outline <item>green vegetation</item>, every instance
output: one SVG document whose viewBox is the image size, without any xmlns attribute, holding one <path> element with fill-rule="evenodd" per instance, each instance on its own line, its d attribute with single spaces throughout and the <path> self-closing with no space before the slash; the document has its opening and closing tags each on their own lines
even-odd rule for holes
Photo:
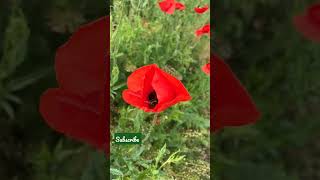
<svg viewBox="0 0 320 180">
<path fill-rule="evenodd" d="M 5 180 L 68 180 L 72 179 L 89 180 L 105 179 L 106 172 L 105 167 L 106 161 L 103 154 L 81 143 L 71 140 L 49 128 L 38 112 L 39 97 L 48 87 L 56 87 L 55 76 L 53 68 L 56 49 L 66 41 L 74 30 L 81 24 L 91 21 L 105 15 L 105 1 L 92 3 L 88 0 L 49 0 L 45 1 L 35 0 L 29 1 L 0 1 L 0 129 L 0 179 Z"/>
<path fill-rule="evenodd" d="M 209 89 L 210 79 L 201 70 L 201 66 L 208 62 L 209 56 L 209 37 L 204 37 L 197 39 L 194 34 L 195 30 L 209 22 L 209 12 L 200 16 L 192 10 L 196 5 L 203 5 L 210 2 L 204 0 L 201 4 L 197 1 L 189 0 L 182 1 L 186 6 L 186 10 L 182 11 L 176 10 L 173 15 L 164 14 L 155 1 L 129 0 L 114 0 L 111 9 L 111 48 L 111 61 L 112 65 L 111 84 L 112 97 L 111 110 L 111 133 L 120 132 L 142 132 L 146 137 L 141 145 L 125 145 L 111 144 L 111 175 L 113 179 L 209 179 Z M 125 103 L 122 98 L 122 92 L 126 87 L 127 78 L 136 68 L 153 63 L 181 80 L 192 96 L 192 101 L 180 103 L 164 111 L 157 117 L 152 113 L 146 113 Z"/>
<path fill-rule="evenodd" d="M 229 128 L 213 136 L 214 142 L 213 163 L 215 179 L 220 180 L 264 179 L 273 180 L 292 180 L 296 179 L 311 180 L 319 179 L 319 142 L 320 116 L 319 112 L 320 96 L 319 70 L 320 66 L 320 45 L 304 39 L 302 35 L 296 31 L 292 23 L 292 17 L 301 12 L 314 1 L 294 1 L 261 0 L 253 1 L 226 0 L 214 2 L 214 22 L 216 26 L 213 39 L 213 50 L 225 58 L 240 79 L 250 92 L 262 113 L 262 118 L 256 125 L 237 128 Z"/>
</svg>

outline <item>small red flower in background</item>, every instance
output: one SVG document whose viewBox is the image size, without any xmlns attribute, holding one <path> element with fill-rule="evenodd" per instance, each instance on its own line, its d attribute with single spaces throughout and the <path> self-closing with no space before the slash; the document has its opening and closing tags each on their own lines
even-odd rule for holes
<svg viewBox="0 0 320 180">
<path fill-rule="evenodd" d="M 181 11 L 185 9 L 185 5 L 179 2 L 176 2 L 175 7 L 176 9 L 181 10 Z"/>
<path fill-rule="evenodd" d="M 209 8 L 210 7 L 206 4 L 205 6 L 201 7 L 195 7 L 194 10 L 196 13 L 201 14 L 205 13 Z"/>
<path fill-rule="evenodd" d="M 108 149 L 109 142 L 107 128 L 107 114 L 106 99 L 105 95 L 107 90 L 105 89 L 106 75 L 106 59 L 109 55 L 109 27 L 110 23 L 108 17 L 104 17 L 80 28 L 77 32 L 75 32 L 68 42 L 59 48 L 56 53 L 55 64 L 55 70 L 59 88 L 52 88 L 43 93 L 40 100 L 40 105 L 39 109 L 42 116 L 48 124 L 51 127 L 57 131 L 78 140 L 83 141 L 100 149 Z"/>
<path fill-rule="evenodd" d="M 210 75 L 210 63 L 205 64 L 203 67 L 202 65 L 202 70 L 205 74 Z"/>
<path fill-rule="evenodd" d="M 184 10 L 185 9 L 185 5 L 179 2 L 177 2 L 174 0 L 164 0 L 161 2 L 159 2 L 160 9 L 164 12 L 168 14 L 173 14 L 175 10 L 176 9 L 180 10 Z"/>
<path fill-rule="evenodd" d="M 145 111 L 146 112 L 159 112 L 163 111 L 169 107 L 182 101 L 186 101 L 191 100 L 191 97 L 186 89 L 182 83 L 176 78 L 160 69 L 157 65 L 153 64 L 144 66 L 136 70 L 129 76 L 127 81 L 128 89 L 124 90 L 122 96 L 124 100 L 129 104 Z"/>
<path fill-rule="evenodd" d="M 311 40 L 313 41 L 320 42 L 320 3 L 310 6 L 303 14 L 295 16 L 293 19 L 294 24 L 297 30 L 303 34 L 306 38 Z"/>
<path fill-rule="evenodd" d="M 212 99 L 212 106 L 213 112 L 211 116 L 213 121 L 211 121 L 211 130 L 215 131 L 226 126 L 237 126 L 244 125 L 256 122 L 259 118 L 260 114 L 245 88 L 242 86 L 240 82 L 232 72 L 230 68 L 220 58 L 216 56 L 211 56 L 211 62 L 216 69 L 212 75 L 213 90 Z"/>
<path fill-rule="evenodd" d="M 197 37 L 207 34 L 211 35 L 210 34 L 210 24 L 207 24 L 197 30 L 195 32 L 196 36 L 199 36 Z"/>
</svg>

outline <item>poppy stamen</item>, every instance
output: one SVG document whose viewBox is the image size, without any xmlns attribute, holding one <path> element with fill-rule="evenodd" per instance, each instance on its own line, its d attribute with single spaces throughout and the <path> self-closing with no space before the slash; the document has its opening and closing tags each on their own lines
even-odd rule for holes
<svg viewBox="0 0 320 180">
<path fill-rule="evenodd" d="M 150 109 L 151 107 L 151 109 L 155 107 L 158 103 L 157 95 L 155 91 L 153 90 L 148 96 L 148 104 Z"/>
</svg>

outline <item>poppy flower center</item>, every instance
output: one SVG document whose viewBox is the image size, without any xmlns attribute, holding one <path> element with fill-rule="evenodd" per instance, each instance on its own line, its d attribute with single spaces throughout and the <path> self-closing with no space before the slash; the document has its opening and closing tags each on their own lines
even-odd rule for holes
<svg viewBox="0 0 320 180">
<path fill-rule="evenodd" d="M 155 91 L 153 90 L 148 96 L 148 104 L 150 109 L 151 107 L 151 109 L 155 107 L 158 103 L 157 95 Z"/>
</svg>

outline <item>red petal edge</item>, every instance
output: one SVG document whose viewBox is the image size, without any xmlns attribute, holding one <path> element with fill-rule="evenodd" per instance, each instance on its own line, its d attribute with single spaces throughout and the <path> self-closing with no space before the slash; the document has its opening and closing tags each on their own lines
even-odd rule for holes
<svg viewBox="0 0 320 180">
<path fill-rule="evenodd" d="M 216 131 L 226 126 L 237 126 L 244 125 L 256 122 L 259 118 L 260 114 L 245 88 L 244 88 L 228 66 L 221 59 L 216 56 L 211 56 L 212 69 L 212 75 L 211 79 L 212 87 L 212 102 L 211 106 L 212 111 L 211 128 L 212 131 Z"/>
</svg>

